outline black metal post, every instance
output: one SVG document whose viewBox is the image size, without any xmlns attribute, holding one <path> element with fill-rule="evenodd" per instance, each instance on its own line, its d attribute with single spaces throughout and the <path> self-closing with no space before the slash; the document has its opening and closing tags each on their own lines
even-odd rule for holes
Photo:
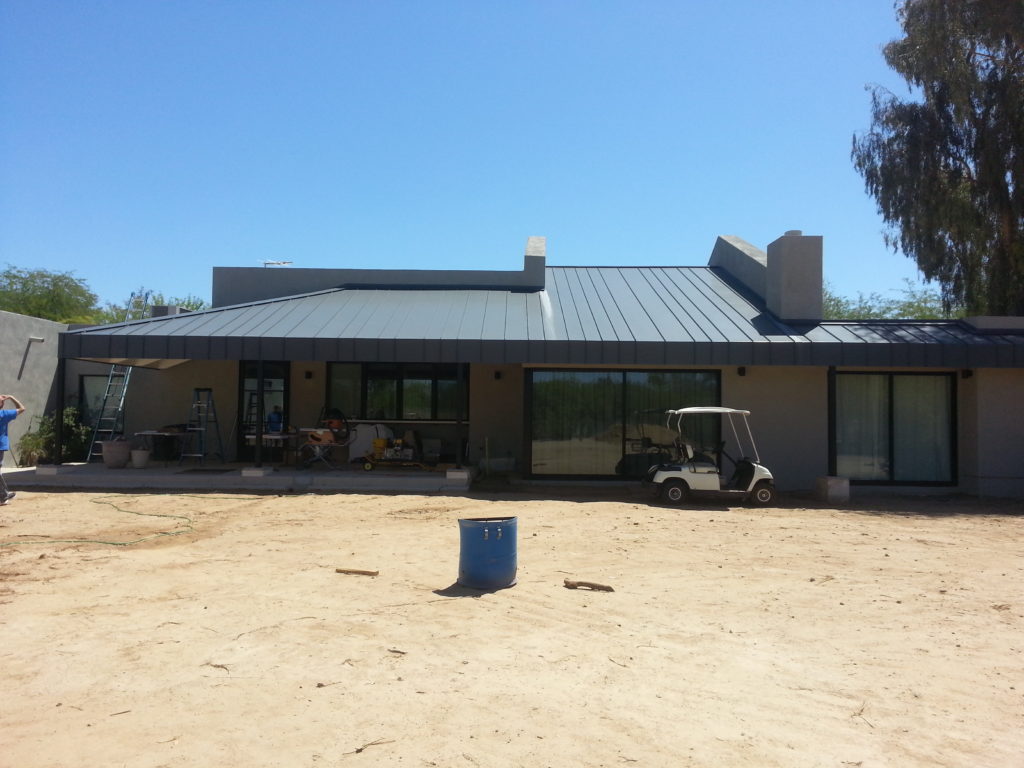
<svg viewBox="0 0 1024 768">
<path fill-rule="evenodd" d="M 56 450 L 55 462 L 57 466 L 63 463 L 64 416 L 65 394 L 65 375 L 66 363 L 63 357 L 58 356 L 56 376 L 56 421 L 55 428 Z"/>
<path fill-rule="evenodd" d="M 466 441 L 464 437 L 464 428 L 463 411 L 465 399 L 465 382 L 464 365 L 460 362 L 457 366 L 457 392 L 456 425 L 457 446 L 456 453 L 456 468 L 462 469 L 463 453 L 466 447 Z"/>
<path fill-rule="evenodd" d="M 837 473 L 837 448 L 836 444 L 837 428 L 836 409 L 837 403 L 836 380 L 836 371 L 835 366 L 829 366 L 827 370 L 827 429 L 828 451 L 828 474 L 834 477 Z"/>
</svg>

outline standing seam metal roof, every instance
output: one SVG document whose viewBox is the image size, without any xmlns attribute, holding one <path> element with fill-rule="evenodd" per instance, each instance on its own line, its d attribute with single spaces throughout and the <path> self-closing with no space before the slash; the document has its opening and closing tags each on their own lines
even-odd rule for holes
<svg viewBox="0 0 1024 768">
<path fill-rule="evenodd" d="M 971 367 L 1021 367 L 1024 363 L 1024 335 L 980 333 L 957 321 L 910 321 L 824 322 L 800 328 L 780 321 L 723 270 L 710 267 L 546 267 L 546 289 L 535 293 L 488 289 L 336 289 L 119 324 L 78 329 L 61 335 L 61 357 L 124 361 L 142 365 L 163 359 L 292 359 L 346 361 L 417 361 L 563 364 L 668 365 L 793 365 Z"/>
</svg>

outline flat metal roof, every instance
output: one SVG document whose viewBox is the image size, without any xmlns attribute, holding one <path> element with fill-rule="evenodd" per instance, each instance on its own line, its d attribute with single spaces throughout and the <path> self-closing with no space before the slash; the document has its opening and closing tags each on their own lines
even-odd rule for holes
<svg viewBox="0 0 1024 768">
<path fill-rule="evenodd" d="M 242 359 L 383 362 L 458 362 L 584 365 L 811 365 L 956 368 L 1024 366 L 1024 334 L 981 333 L 958 321 L 908 321 L 824 322 L 802 326 L 783 323 L 765 310 L 764 304 L 722 269 L 711 267 L 546 267 L 545 289 L 534 292 L 487 289 L 394 289 L 340 288 L 113 325 L 82 328 L 61 334 L 60 356 L 162 368 L 184 360 Z"/>
</svg>

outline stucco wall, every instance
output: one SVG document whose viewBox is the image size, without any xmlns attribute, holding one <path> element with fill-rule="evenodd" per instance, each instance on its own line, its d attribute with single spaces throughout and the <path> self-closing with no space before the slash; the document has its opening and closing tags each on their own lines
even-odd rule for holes
<svg viewBox="0 0 1024 768">
<path fill-rule="evenodd" d="M 238 365 L 236 361 L 192 361 L 164 370 L 134 368 L 126 400 L 125 421 L 125 435 L 130 436 L 137 432 L 157 429 L 169 425 L 187 423 L 191 410 L 193 389 L 199 387 L 212 387 L 219 429 L 227 460 L 234 458 L 234 431 L 236 427 L 238 376 Z M 215 437 L 211 435 L 208 450 L 216 450 Z"/>
<path fill-rule="evenodd" d="M 523 471 L 523 426 L 524 378 L 522 365 L 473 365 L 470 372 L 469 439 L 469 461 L 476 463 L 484 457 L 486 443 L 491 461 L 512 460 L 517 471 Z"/>
<path fill-rule="evenodd" d="M 1011 369 L 976 369 L 970 379 L 961 380 L 960 422 L 961 426 L 961 448 L 960 465 L 963 491 L 983 496 L 1008 497 L 1024 497 L 1024 371 Z"/>
<path fill-rule="evenodd" d="M 14 395 L 26 407 L 26 412 L 9 425 L 8 434 L 16 456 L 17 443 L 23 434 L 31 429 L 43 413 L 55 409 L 55 377 L 58 361 L 58 335 L 68 327 L 56 322 L 0 311 L 0 393 Z M 15 456 L 8 453 L 4 457 L 4 466 L 15 466 Z"/>
<path fill-rule="evenodd" d="M 762 461 L 771 471 L 780 491 L 813 490 L 817 478 L 828 474 L 828 401 L 827 368 L 802 366 L 768 367 L 747 366 L 742 377 L 734 367 L 722 368 L 722 406 L 751 410 L 750 423 Z"/>
<path fill-rule="evenodd" d="M 315 426 L 326 401 L 326 383 L 327 365 L 322 362 L 305 362 L 297 361 L 291 363 L 290 378 L 289 419 L 290 425 L 298 428 Z"/>
</svg>

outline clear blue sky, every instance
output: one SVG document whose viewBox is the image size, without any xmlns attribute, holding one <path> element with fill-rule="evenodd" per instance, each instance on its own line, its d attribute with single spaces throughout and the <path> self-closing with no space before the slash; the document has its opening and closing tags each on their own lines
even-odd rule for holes
<svg viewBox="0 0 1024 768">
<path fill-rule="evenodd" d="M 738 235 L 761 248 L 790 228 L 825 236 L 825 277 L 841 295 L 893 291 L 918 274 L 911 260 L 884 248 L 881 221 L 849 159 L 851 135 L 869 127 L 869 83 L 906 93 L 905 85 L 883 64 L 880 46 L 900 35 L 891 0 L 676 1 L 450 0 L 316 2 L 299 0 L 80 0 L 0 0 L 0 264 L 74 272 L 104 301 L 123 301 L 140 284 L 172 296 L 209 296 L 212 266 L 259 266 L 264 260 L 288 260 L 301 267 L 520 269 L 527 236 L 545 235 L 551 265 L 704 265 L 718 234 Z"/>
</svg>

